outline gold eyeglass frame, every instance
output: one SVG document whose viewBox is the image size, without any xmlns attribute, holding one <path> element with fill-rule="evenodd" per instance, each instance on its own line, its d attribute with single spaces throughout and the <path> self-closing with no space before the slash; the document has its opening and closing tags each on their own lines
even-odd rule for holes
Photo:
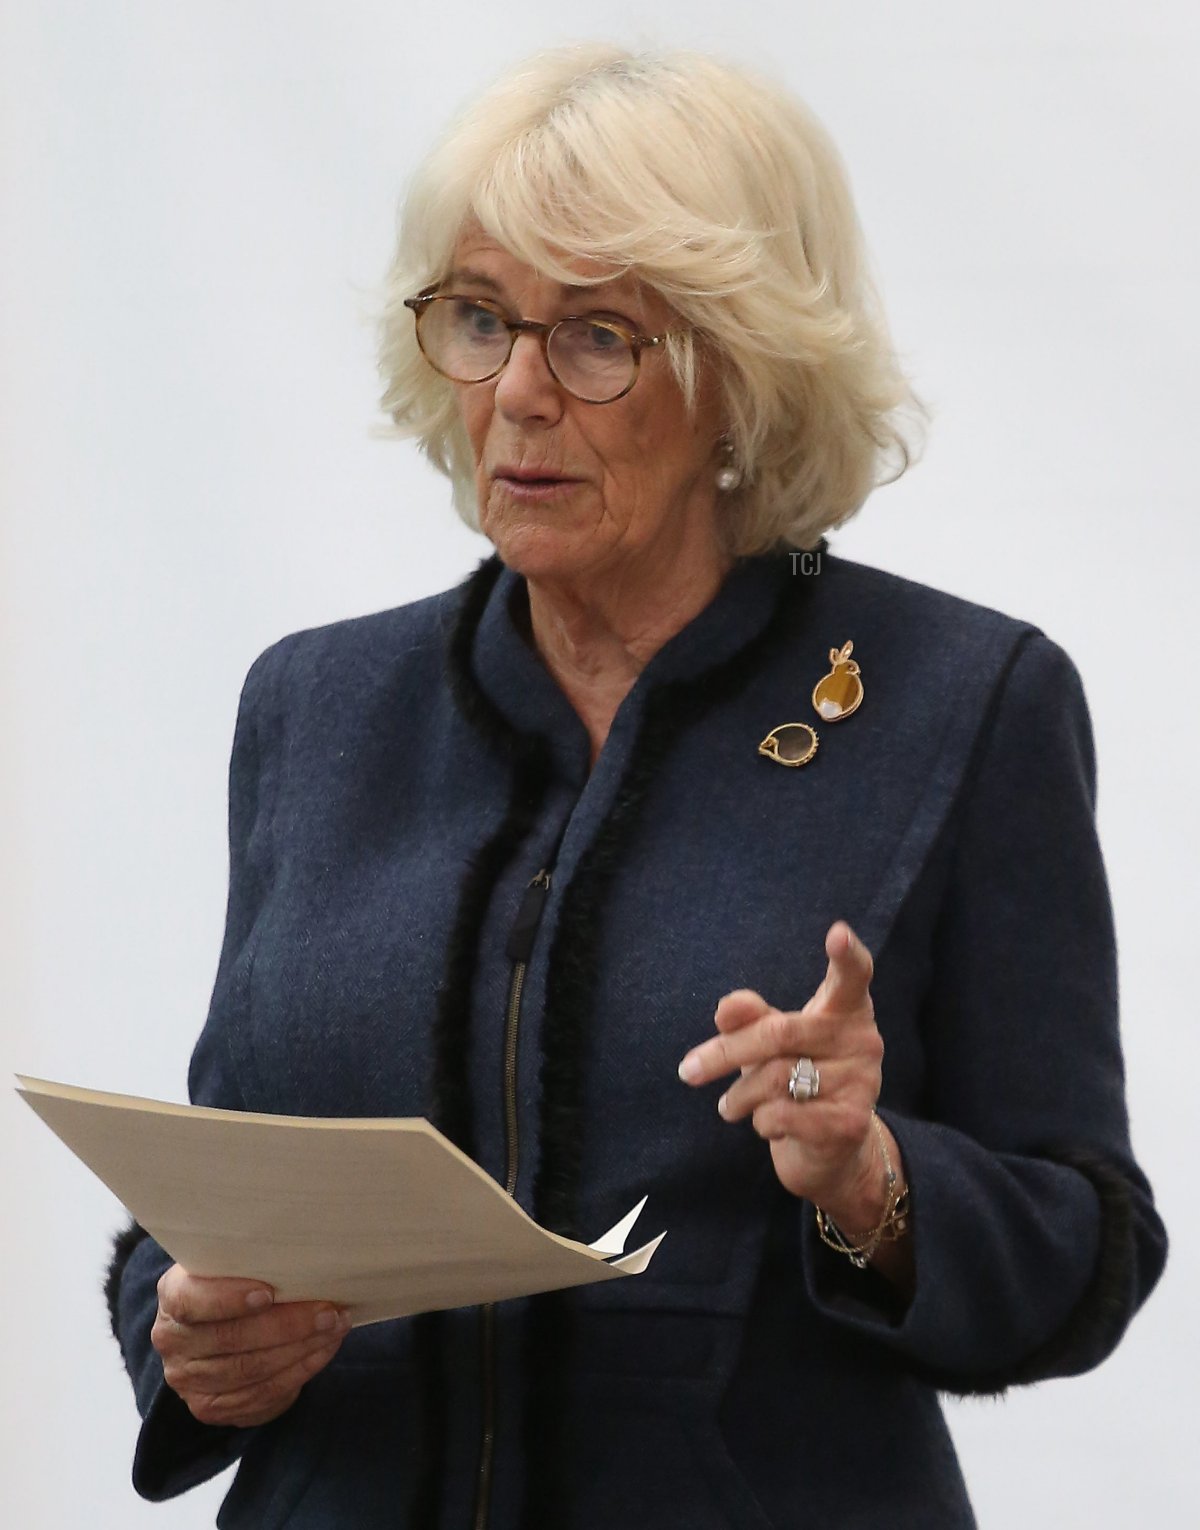
<svg viewBox="0 0 1200 1530">
<path fill-rule="evenodd" d="M 547 368 L 557 385 L 578 401 L 600 406 L 616 402 L 631 391 L 640 376 L 641 351 L 661 345 L 673 332 L 669 331 L 657 336 L 644 336 L 610 320 L 581 315 L 567 315 L 551 324 L 521 318 L 513 319 L 500 305 L 485 299 L 441 292 L 434 286 L 403 300 L 405 306 L 414 312 L 418 344 L 425 359 L 438 373 L 452 381 L 468 384 L 487 382 L 500 375 L 509 362 L 518 336 L 524 332 L 538 337 Z M 468 379 L 456 378 L 441 369 L 430 357 L 421 339 L 421 318 L 432 303 L 450 301 L 472 305 L 496 316 L 507 328 L 509 335 L 508 351 L 499 366 L 482 378 Z M 633 369 L 630 381 L 620 392 L 607 399 L 589 399 L 577 393 L 559 377 L 550 359 L 548 347 L 552 335 L 561 325 L 570 322 L 583 323 L 615 333 L 626 343 L 633 357 Z"/>
</svg>

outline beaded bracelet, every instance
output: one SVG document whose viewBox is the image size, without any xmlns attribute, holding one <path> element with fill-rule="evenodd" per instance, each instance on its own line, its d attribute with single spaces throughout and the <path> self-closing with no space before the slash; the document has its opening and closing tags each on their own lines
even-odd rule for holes
<svg viewBox="0 0 1200 1530">
<path fill-rule="evenodd" d="M 832 1219 L 820 1208 L 815 1208 L 818 1231 L 823 1242 L 832 1249 L 847 1256 L 857 1268 L 864 1270 L 883 1242 L 897 1241 L 908 1232 L 909 1194 L 907 1187 L 900 1189 L 878 1116 L 872 1110 L 872 1122 L 884 1160 L 886 1195 L 884 1212 L 878 1225 L 860 1244 L 850 1241 Z"/>
</svg>

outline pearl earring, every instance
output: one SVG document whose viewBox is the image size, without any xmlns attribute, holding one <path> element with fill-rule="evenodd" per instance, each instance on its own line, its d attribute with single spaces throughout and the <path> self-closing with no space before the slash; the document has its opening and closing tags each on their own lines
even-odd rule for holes
<svg viewBox="0 0 1200 1530">
<path fill-rule="evenodd" d="M 733 451 L 732 444 L 727 443 L 725 447 L 725 463 L 718 470 L 715 476 L 716 486 L 720 492 L 731 492 L 741 485 L 743 478 L 743 474 L 740 468 L 735 465 L 732 455 Z"/>
</svg>

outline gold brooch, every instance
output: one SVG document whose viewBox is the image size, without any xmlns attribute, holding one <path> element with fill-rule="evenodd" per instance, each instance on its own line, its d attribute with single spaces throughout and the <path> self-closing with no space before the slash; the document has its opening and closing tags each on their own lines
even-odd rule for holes
<svg viewBox="0 0 1200 1530">
<path fill-rule="evenodd" d="M 816 730 L 806 723 L 785 723 L 772 730 L 757 748 L 759 753 L 783 765 L 797 767 L 804 765 L 815 755 L 819 742 Z"/>
<path fill-rule="evenodd" d="M 853 641 L 847 641 L 841 649 L 832 648 L 828 651 L 832 668 L 815 686 L 812 693 L 812 703 L 819 716 L 826 721 L 842 720 L 857 709 L 864 697 L 858 663 L 849 657 L 853 649 Z"/>
<path fill-rule="evenodd" d="M 830 722 L 843 720 L 858 708 L 863 698 L 863 687 L 857 662 L 851 658 L 853 643 L 848 640 L 842 647 L 829 649 L 830 671 L 817 682 L 812 691 L 812 705 L 820 717 Z M 807 723 L 791 722 L 774 727 L 758 746 L 758 753 L 782 765 L 795 768 L 807 764 L 817 752 L 819 739 L 815 729 Z"/>
</svg>

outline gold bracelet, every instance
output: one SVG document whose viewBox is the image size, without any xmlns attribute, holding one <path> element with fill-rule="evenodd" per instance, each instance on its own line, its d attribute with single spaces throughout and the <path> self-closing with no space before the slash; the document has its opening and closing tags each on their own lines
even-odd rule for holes
<svg viewBox="0 0 1200 1530">
<path fill-rule="evenodd" d="M 908 1232 L 909 1200 L 908 1188 L 898 1189 L 898 1181 L 878 1116 L 873 1109 L 872 1122 L 883 1157 L 885 1173 L 885 1207 L 881 1220 L 874 1230 L 860 1243 L 853 1243 L 821 1208 L 815 1208 L 818 1231 L 823 1242 L 832 1249 L 847 1256 L 858 1269 L 865 1269 L 883 1241 L 897 1241 Z"/>
</svg>

